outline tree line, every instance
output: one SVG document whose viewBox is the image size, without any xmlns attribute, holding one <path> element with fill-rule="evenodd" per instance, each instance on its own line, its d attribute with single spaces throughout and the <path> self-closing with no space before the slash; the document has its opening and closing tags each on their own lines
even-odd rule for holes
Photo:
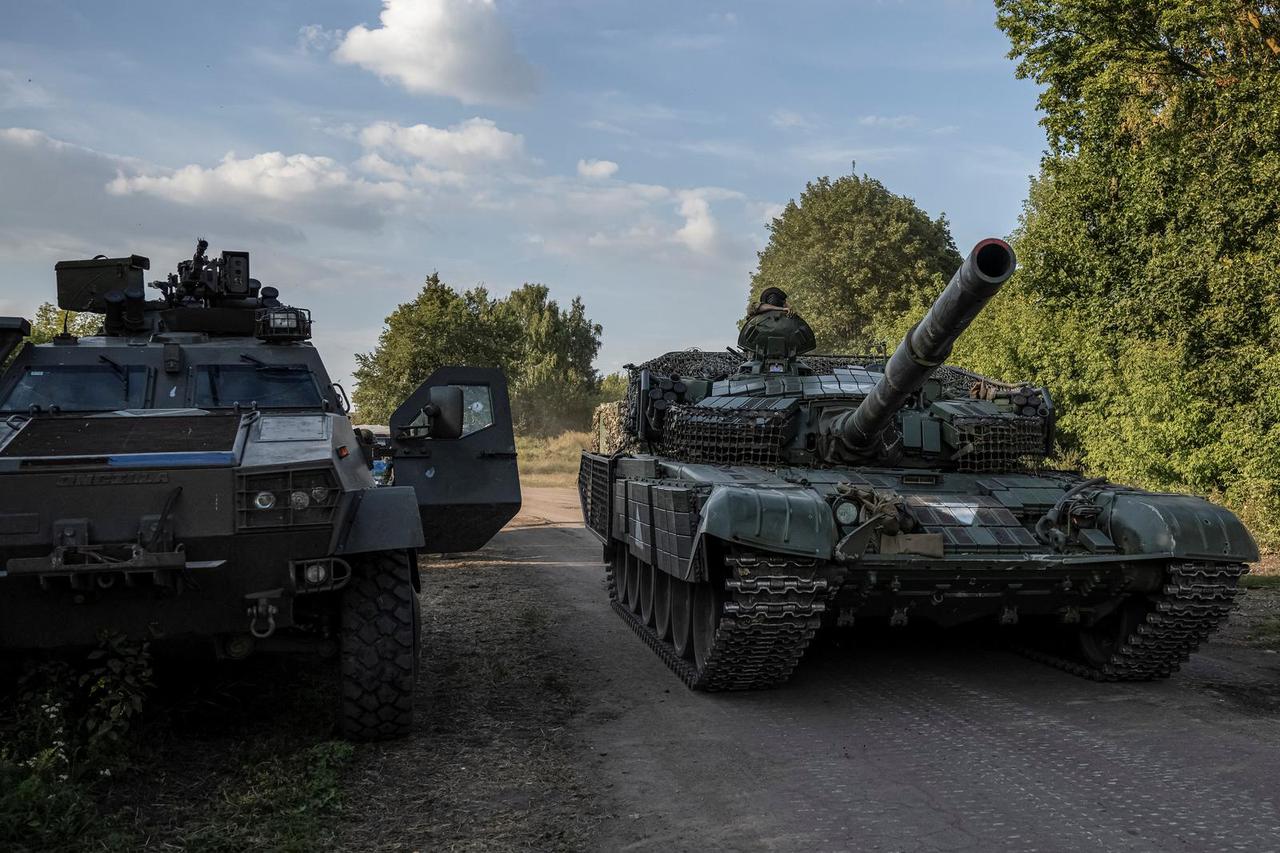
<svg viewBox="0 0 1280 853">
<path fill-rule="evenodd" d="M 998 26 L 1009 36 L 1019 76 L 1037 81 L 1048 146 L 1012 240 L 1020 270 L 957 346 L 953 360 L 983 373 L 1048 384 L 1059 406 L 1059 458 L 1097 474 L 1154 488 L 1205 493 L 1234 507 L 1266 547 L 1280 547 L 1280 14 L 1274 5 L 1226 0 L 996 0 Z M 812 322 L 825 349 L 855 349 L 883 340 L 893 346 L 960 262 L 944 218 L 933 219 L 868 176 L 816 180 L 775 220 L 751 288 L 781 285 Z"/>
<path fill-rule="evenodd" d="M 356 386 L 353 395 L 358 420 L 384 424 L 401 402 L 438 367 L 451 364 L 502 368 L 507 375 L 515 427 L 521 434 L 546 435 L 570 429 L 584 429 L 596 404 L 617 390 L 603 380 L 592 366 L 601 344 L 602 327 L 588 318 L 582 300 L 576 296 L 566 309 L 550 298 L 546 285 L 526 283 L 505 297 L 492 297 L 483 286 L 458 292 L 433 273 L 415 298 L 397 307 L 387 319 L 375 350 L 357 355 Z"/>
</svg>

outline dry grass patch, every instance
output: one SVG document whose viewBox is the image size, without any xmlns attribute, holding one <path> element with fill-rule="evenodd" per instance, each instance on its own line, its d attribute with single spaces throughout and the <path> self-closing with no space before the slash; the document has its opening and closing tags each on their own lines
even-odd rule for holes
<svg viewBox="0 0 1280 853">
<path fill-rule="evenodd" d="M 518 465 L 522 484 L 531 487 L 576 487 L 580 451 L 590 446 L 590 433 L 570 431 L 550 438 L 528 437 L 517 437 Z"/>
</svg>

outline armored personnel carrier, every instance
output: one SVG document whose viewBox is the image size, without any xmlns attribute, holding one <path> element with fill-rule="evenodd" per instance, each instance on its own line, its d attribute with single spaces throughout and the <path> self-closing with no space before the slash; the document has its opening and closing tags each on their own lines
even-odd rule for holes
<svg viewBox="0 0 1280 853">
<path fill-rule="evenodd" d="M 340 728 L 347 737 L 370 740 L 404 734 L 411 724 L 418 651 L 418 553 L 479 549 L 520 507 L 506 380 L 498 370 L 443 367 L 407 400 L 390 420 L 396 485 L 376 488 L 370 469 L 373 437 L 352 428 L 346 394 L 330 377 L 311 342 L 311 312 L 283 303 L 277 290 L 250 277 L 248 253 L 230 251 L 209 259 L 203 239 L 192 256 L 145 295 L 144 276 L 150 261 L 140 256 L 59 262 L 56 268 L 59 307 L 103 316 L 100 335 L 78 338 L 63 333 L 48 344 L 24 346 L 0 376 L 0 650 L 54 649 L 94 644 L 103 630 L 164 641 L 194 638 L 232 659 L 260 650 L 297 649 L 301 641 L 335 653 L 340 667 Z M 0 364 L 4 364 L 31 331 L 25 319 L 0 317 Z"/>
<path fill-rule="evenodd" d="M 1014 628 L 1032 655 L 1079 675 L 1099 680 L 1143 680 L 1168 676 L 1220 624 L 1232 605 L 1238 579 L 1259 552 L 1235 515 L 1196 496 L 1154 493 L 1045 467 L 1054 440 L 1055 408 L 1048 389 L 1000 382 L 943 364 L 959 336 L 1015 270 L 1014 254 L 1002 240 L 979 242 L 926 314 L 889 357 L 805 356 L 817 346 L 812 331 L 775 288 L 766 292 L 741 329 L 738 353 L 673 352 L 632 369 L 626 412 L 627 446 L 609 454 L 583 453 L 579 481 L 584 519 L 604 546 L 608 593 L 614 609 L 691 688 L 710 690 L 763 688 L 787 681 L 821 625 L 858 619 L 901 626 L 920 619 L 943 626 L 988 619 Z"/>
</svg>

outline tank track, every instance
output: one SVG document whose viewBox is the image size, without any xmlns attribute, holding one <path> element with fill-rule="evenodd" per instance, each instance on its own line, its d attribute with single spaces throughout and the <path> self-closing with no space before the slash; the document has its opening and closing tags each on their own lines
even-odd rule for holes
<svg viewBox="0 0 1280 853">
<path fill-rule="evenodd" d="M 724 560 L 729 572 L 720 617 L 710 651 L 701 667 L 682 657 L 636 614 L 619 600 L 612 562 L 606 562 L 606 580 L 612 608 L 691 689 L 709 691 L 747 690 L 774 687 L 787 681 L 804 655 L 819 626 L 828 599 L 834 594 L 839 579 L 817 576 L 826 565 L 813 560 L 739 553 Z"/>
<path fill-rule="evenodd" d="M 1021 646 L 1017 651 L 1032 659 L 1088 679 L 1099 681 L 1146 681 L 1170 676 L 1226 619 L 1240 591 L 1238 587 L 1239 578 L 1247 572 L 1247 566 L 1237 564 L 1192 563 L 1172 563 L 1167 566 L 1163 587 L 1159 593 L 1150 597 L 1152 606 L 1142 621 L 1101 668 L 1031 647 Z"/>
</svg>

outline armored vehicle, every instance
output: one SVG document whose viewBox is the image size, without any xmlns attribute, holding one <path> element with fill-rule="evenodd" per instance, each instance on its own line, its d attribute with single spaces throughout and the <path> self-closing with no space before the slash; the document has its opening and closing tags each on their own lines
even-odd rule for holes
<svg viewBox="0 0 1280 853">
<path fill-rule="evenodd" d="M 632 369 L 626 412 L 629 445 L 611 453 L 583 453 L 578 480 L 585 522 L 603 543 L 608 593 L 615 610 L 690 687 L 709 690 L 765 688 L 788 680 L 820 626 L 857 620 L 900 626 L 919 620 L 948 626 L 985 619 L 1009 625 L 1032 655 L 1082 676 L 1103 680 L 1141 680 L 1168 676 L 1220 624 L 1232 605 L 1238 578 L 1259 555 L 1249 533 L 1230 512 L 1195 496 L 1156 493 L 1047 468 L 1055 427 L 1054 403 L 1048 389 L 998 381 L 943 364 L 957 339 L 1015 270 L 1014 252 L 1002 241 L 988 238 L 977 245 L 922 319 L 889 357 L 806 356 L 816 345 L 813 332 L 777 289 L 767 290 L 740 330 L 738 353 L 673 352 Z"/>
<path fill-rule="evenodd" d="M 140 256 L 59 262 L 55 267 L 60 308 L 102 315 L 100 335 L 77 338 L 64 333 L 46 344 L 24 346 L 0 376 L 0 650 L 58 649 L 94 644 L 103 630 L 180 645 L 209 644 L 224 658 L 311 645 L 335 654 L 340 668 L 340 728 L 350 738 L 371 739 L 402 735 L 411 724 L 418 643 L 418 553 L 479 549 L 519 509 L 520 497 L 506 384 L 499 370 L 441 368 L 390 419 L 396 485 L 376 488 L 370 469 L 373 436 L 352 429 L 345 392 L 330 377 L 311 342 L 311 312 L 281 302 L 279 291 L 250 277 L 249 254 L 229 251 L 210 259 L 203 239 L 194 253 L 147 296 L 143 280 L 150 261 Z M 0 317 L 0 365 L 11 356 L 31 329 L 25 320 Z"/>
</svg>

